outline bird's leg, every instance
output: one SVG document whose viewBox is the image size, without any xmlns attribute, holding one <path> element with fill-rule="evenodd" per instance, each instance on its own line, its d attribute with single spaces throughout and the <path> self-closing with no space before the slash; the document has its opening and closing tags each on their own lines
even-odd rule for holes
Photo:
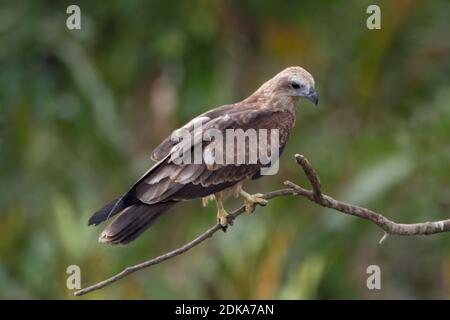
<svg viewBox="0 0 450 320">
<path fill-rule="evenodd" d="M 228 214 L 226 210 L 224 209 L 222 201 L 222 193 L 220 192 L 216 193 L 214 195 L 216 201 L 217 209 L 217 223 L 218 223 L 222 226 L 222 230 L 225 231 L 229 223 L 228 220 Z"/>
<path fill-rule="evenodd" d="M 257 204 L 263 206 L 267 205 L 268 201 L 262 197 L 265 195 L 258 193 L 252 195 L 246 192 L 242 189 L 238 192 L 244 197 L 245 209 L 245 213 L 249 214 L 253 212 Z"/>
</svg>

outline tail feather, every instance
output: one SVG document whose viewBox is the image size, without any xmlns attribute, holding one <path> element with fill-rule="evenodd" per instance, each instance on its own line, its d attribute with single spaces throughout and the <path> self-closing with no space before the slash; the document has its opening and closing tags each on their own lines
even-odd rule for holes
<svg viewBox="0 0 450 320">
<path fill-rule="evenodd" d="M 121 212 L 126 208 L 134 204 L 138 204 L 139 200 L 133 196 L 127 194 L 127 195 L 113 200 L 92 215 L 88 221 L 88 225 L 97 225 Z"/>
<path fill-rule="evenodd" d="M 160 203 L 151 205 L 147 205 L 142 203 L 135 204 L 128 207 L 120 213 L 120 215 L 104 230 L 100 236 L 99 241 L 104 243 L 115 244 L 127 244 L 135 239 L 148 228 L 165 212 L 177 202 L 172 201 L 170 202 Z"/>
</svg>

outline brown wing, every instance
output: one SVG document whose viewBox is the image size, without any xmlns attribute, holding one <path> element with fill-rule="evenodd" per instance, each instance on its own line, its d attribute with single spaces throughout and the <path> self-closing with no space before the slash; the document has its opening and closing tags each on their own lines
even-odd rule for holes
<svg viewBox="0 0 450 320">
<path fill-rule="evenodd" d="M 245 178 L 258 176 L 262 165 L 258 164 L 234 165 L 217 165 L 211 168 L 204 164 L 187 164 L 177 165 L 171 161 L 171 151 L 173 147 L 163 143 L 155 150 L 158 154 L 156 158 L 160 160 L 137 181 L 128 192 L 118 199 L 112 201 L 93 215 L 89 220 L 89 224 L 98 224 L 131 206 L 136 207 L 143 205 L 161 203 L 171 203 L 184 200 L 204 197 L 232 186 Z M 204 123 L 203 129 L 215 128 L 223 132 L 227 129 L 233 129 L 240 128 L 244 130 L 251 128 L 256 129 L 279 129 L 280 137 L 280 150 L 284 147 L 295 120 L 295 116 L 287 112 L 278 112 L 274 113 L 267 111 L 243 107 L 239 108 L 226 106 L 211 111 L 205 114 L 210 119 Z M 200 141 L 207 148 L 215 141 Z"/>
<path fill-rule="evenodd" d="M 211 167 L 205 164 L 174 164 L 170 158 L 172 148 L 159 146 L 159 155 L 163 155 L 163 148 L 170 151 L 158 166 L 145 175 L 142 180 L 134 186 L 134 195 L 141 201 L 147 204 L 153 204 L 172 200 L 179 201 L 203 197 L 230 187 L 240 181 L 258 174 L 262 166 L 262 163 L 237 165 L 231 164 L 224 164 Z M 212 128 L 220 130 L 226 136 L 225 129 L 266 129 L 269 135 L 271 129 L 279 129 L 280 148 L 284 147 L 295 120 L 295 116 L 288 112 L 273 112 L 266 110 L 250 110 L 228 109 L 226 114 L 217 112 L 214 116 L 208 113 L 201 116 L 210 118 L 202 126 L 204 131 Z M 213 148 L 215 141 L 202 141 L 204 158 L 207 150 Z M 245 149 L 247 159 L 248 148 Z M 224 149 L 225 157 L 227 151 Z"/>
<path fill-rule="evenodd" d="M 186 125 L 174 131 L 172 134 L 181 129 L 185 129 L 192 133 L 196 125 L 201 124 L 202 128 L 214 126 L 217 127 L 228 125 L 223 120 L 225 115 L 234 116 L 232 117 L 241 123 L 249 122 L 250 118 L 254 116 L 254 114 L 257 110 L 253 104 L 237 104 L 233 104 L 221 106 L 206 112 L 189 121 Z M 151 152 L 151 159 L 155 161 L 160 161 L 166 157 L 174 146 L 176 142 L 174 142 L 171 135 L 170 135 Z M 227 123 L 231 125 L 231 120 Z M 247 115 L 246 112 L 250 112 Z"/>
</svg>

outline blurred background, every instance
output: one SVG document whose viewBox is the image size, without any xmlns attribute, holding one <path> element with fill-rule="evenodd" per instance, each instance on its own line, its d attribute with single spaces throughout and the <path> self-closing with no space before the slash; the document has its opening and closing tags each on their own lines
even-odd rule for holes
<svg viewBox="0 0 450 320">
<path fill-rule="evenodd" d="M 131 265 L 161 254 L 186 243 L 215 223 L 215 204 L 203 209 L 199 200 L 177 206 L 135 242 L 125 247 L 111 247 L 96 242 L 102 228 L 87 227 L 87 218 L 111 199 L 121 194 L 151 166 L 150 151 L 175 128 L 212 107 L 241 100 L 286 66 L 301 65 L 314 75 L 320 98 L 318 108 L 305 101 L 299 107 L 297 124 L 281 160 L 280 173 L 246 184 L 251 192 L 265 192 L 280 188 L 286 178 L 308 186 L 292 156 L 297 152 L 307 156 L 321 176 L 324 192 L 339 199 L 377 210 L 396 222 L 418 222 L 450 218 L 450 3 L 446 1 L 293 1 L 131 1 L 1 1 L 0 17 L 0 298 L 73 299 L 72 292 L 66 288 L 67 265 L 79 265 L 84 286 L 95 283 Z M 227 233 L 220 233 L 181 256 L 140 272 L 81 299 L 219 299 L 309 299 L 450 298 L 450 234 L 440 234 L 427 237 L 390 237 L 379 246 L 382 230 L 368 222 L 319 207 L 300 197 L 277 198 L 250 216 L 241 216 Z M 372 3 L 381 6 L 381 30 L 366 29 L 366 7 Z M 66 29 L 66 7 L 77 3 L 81 9 L 81 30 Z M 381 290 L 366 289 L 366 268 L 373 264 L 381 266 Z M 228 211 L 242 204 L 239 200 L 227 200 Z"/>
</svg>

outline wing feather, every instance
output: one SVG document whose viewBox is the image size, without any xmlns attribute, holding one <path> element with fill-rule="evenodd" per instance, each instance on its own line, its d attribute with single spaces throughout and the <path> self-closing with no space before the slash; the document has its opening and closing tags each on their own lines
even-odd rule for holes
<svg viewBox="0 0 450 320">
<path fill-rule="evenodd" d="M 147 204 L 152 204 L 174 200 L 186 200 L 204 196 L 231 186 L 247 178 L 256 176 L 262 167 L 261 163 L 236 165 L 232 164 L 216 164 L 212 167 L 208 167 L 205 163 L 201 164 L 176 164 L 171 161 L 171 156 L 175 149 L 173 144 L 169 145 L 167 138 L 152 154 L 153 158 L 159 159 L 163 156 L 165 157 L 159 167 L 149 172 L 140 182 L 135 185 L 135 196 L 141 201 Z M 193 131 L 193 125 L 201 120 L 203 132 L 209 129 L 216 129 L 222 132 L 224 137 L 226 129 L 233 129 L 240 128 L 244 130 L 251 128 L 256 129 L 280 129 L 280 146 L 284 145 L 295 120 L 295 116 L 288 112 L 273 112 L 269 110 L 238 108 L 228 105 L 203 114 L 183 127 Z M 215 141 L 200 140 L 196 143 L 202 143 L 204 153 L 208 148 L 214 149 Z M 248 148 L 244 151 L 248 154 Z"/>
</svg>

